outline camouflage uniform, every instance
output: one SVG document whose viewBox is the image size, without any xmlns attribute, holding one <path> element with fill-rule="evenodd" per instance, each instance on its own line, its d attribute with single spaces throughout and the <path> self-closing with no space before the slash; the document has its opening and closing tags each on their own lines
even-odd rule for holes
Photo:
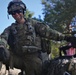
<svg viewBox="0 0 76 75">
<path fill-rule="evenodd" d="M 7 27 L 1 35 L 1 37 L 5 39 L 9 45 L 9 49 L 11 54 L 11 61 L 12 61 L 18 58 L 20 59 L 16 61 L 16 62 L 20 62 L 21 66 L 21 69 L 25 70 L 26 74 L 27 75 L 40 75 L 42 71 L 42 61 L 39 57 L 39 53 L 41 50 L 44 51 L 44 49 L 46 50 L 48 50 L 44 48 L 42 49 L 42 45 L 41 44 L 42 38 L 44 38 L 48 40 L 52 39 L 53 40 L 62 40 L 64 39 L 64 35 L 63 35 L 60 33 L 56 31 L 51 29 L 48 25 L 46 25 L 43 23 L 30 19 L 26 20 L 25 18 L 25 22 L 24 24 L 20 24 L 17 22 L 11 24 L 11 26 Z M 8 14 L 15 14 L 15 12 L 18 12 L 19 14 L 19 12 L 24 14 L 24 12 L 23 12 L 26 8 L 26 7 L 22 1 L 18 2 L 12 2 L 14 1 L 10 2 L 9 6 L 8 7 Z M 9 63 L 14 67 L 15 63 L 14 61 L 13 63 Z M 49 51 L 46 52 L 49 53 Z M 16 55 L 16 58 L 15 57 Z"/>
<path fill-rule="evenodd" d="M 50 65 L 49 63 L 48 71 L 47 75 L 76 75 L 76 61 L 75 63 L 76 59 L 76 58 L 73 58 L 73 56 L 69 56 L 71 57 L 67 56 L 66 57 L 64 56 L 61 58 L 59 58 L 59 57 L 55 59 L 51 60 Z"/>
<path fill-rule="evenodd" d="M 18 55 L 16 56 L 21 56 L 23 59 L 24 60 L 22 64 L 24 64 L 25 68 L 24 68 L 26 72 L 26 75 L 28 74 L 29 75 L 33 74 L 35 71 L 36 75 L 40 75 L 41 70 L 42 68 L 41 69 L 42 65 L 42 62 L 40 58 L 38 58 L 38 51 L 42 50 L 41 49 L 41 37 L 47 38 L 48 39 L 59 40 L 64 39 L 64 35 L 63 35 L 60 33 L 54 30 L 53 30 L 46 25 L 42 24 L 44 23 L 38 22 L 34 20 L 28 19 L 30 20 L 25 21 L 27 22 L 25 23 L 22 25 L 21 25 L 16 22 L 12 24 L 12 25 L 5 29 L 1 36 L 7 40 L 9 45 L 11 46 L 9 47 L 13 50 L 11 50 L 13 54 Z"/>
</svg>

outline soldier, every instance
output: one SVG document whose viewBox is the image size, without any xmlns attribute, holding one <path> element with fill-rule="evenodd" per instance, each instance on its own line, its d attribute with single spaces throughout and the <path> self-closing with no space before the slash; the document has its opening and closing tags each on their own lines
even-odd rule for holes
<svg viewBox="0 0 76 75">
<path fill-rule="evenodd" d="M 56 40 L 64 40 L 65 38 L 65 36 L 64 35 L 60 33 L 55 30 L 53 30 L 47 25 L 46 25 L 43 23 L 30 19 L 26 19 L 24 18 L 24 14 L 26 10 L 26 5 L 20 0 L 14 0 L 10 2 L 7 9 L 8 9 L 8 14 L 11 15 L 12 15 L 12 16 L 16 21 L 17 22 L 13 23 L 8 27 L 7 27 L 1 35 L 1 38 L 4 38 L 7 42 L 9 46 L 10 54 L 11 52 L 12 58 L 11 57 L 12 61 L 14 58 L 12 57 L 17 56 L 17 58 L 21 58 L 20 62 L 17 63 L 23 62 L 22 63 L 23 70 L 25 70 L 26 74 L 27 75 L 43 75 L 41 74 L 42 70 L 42 61 L 39 57 L 38 54 L 39 56 L 39 51 L 44 50 L 44 47 L 42 50 L 41 43 L 41 39 L 44 38 Z M 48 50 L 46 49 L 45 49 L 46 51 Z M 13 67 L 13 62 L 12 65 Z"/>
</svg>

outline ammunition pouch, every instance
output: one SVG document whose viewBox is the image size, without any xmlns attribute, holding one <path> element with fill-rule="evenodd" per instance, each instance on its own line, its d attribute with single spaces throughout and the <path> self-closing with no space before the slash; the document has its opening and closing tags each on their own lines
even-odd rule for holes
<svg viewBox="0 0 76 75">
<path fill-rule="evenodd" d="M 41 39 L 41 44 L 42 52 L 47 52 L 47 54 L 50 54 L 51 52 L 51 45 L 50 40 L 48 40 L 44 38 Z"/>
<path fill-rule="evenodd" d="M 23 53 L 32 53 L 37 52 L 41 50 L 42 49 L 35 46 L 22 46 L 22 49 Z"/>
</svg>

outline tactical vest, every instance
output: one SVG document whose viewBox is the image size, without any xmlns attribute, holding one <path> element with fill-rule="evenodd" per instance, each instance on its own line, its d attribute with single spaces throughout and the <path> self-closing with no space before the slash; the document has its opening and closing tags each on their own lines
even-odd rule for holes
<svg viewBox="0 0 76 75">
<path fill-rule="evenodd" d="M 19 54 L 23 53 L 21 54 L 28 52 L 29 51 L 30 52 L 34 52 L 40 50 L 41 50 L 41 37 L 40 39 L 39 35 L 36 34 L 35 28 L 32 24 L 32 23 L 29 22 L 31 21 L 27 21 L 27 22 L 22 25 L 23 24 L 18 25 L 20 24 L 13 23 L 10 28 L 10 34 L 8 40 L 8 42 L 10 46 L 14 51 L 16 53 L 21 53 Z M 11 41 L 10 42 L 10 40 L 11 40 Z"/>
<path fill-rule="evenodd" d="M 49 54 L 51 50 L 50 49 L 50 42 L 47 40 L 42 39 L 41 37 L 36 31 L 34 23 L 30 21 L 27 21 L 27 22 L 22 25 L 21 23 L 21 25 L 14 23 L 11 25 L 10 30 L 10 34 L 8 40 L 8 42 L 11 48 L 13 49 L 14 53 L 18 53 L 16 54 L 20 53 L 21 56 L 21 53 L 24 54 L 28 52 L 42 51 L 41 50 L 44 52 L 48 51 L 46 52 Z"/>
</svg>

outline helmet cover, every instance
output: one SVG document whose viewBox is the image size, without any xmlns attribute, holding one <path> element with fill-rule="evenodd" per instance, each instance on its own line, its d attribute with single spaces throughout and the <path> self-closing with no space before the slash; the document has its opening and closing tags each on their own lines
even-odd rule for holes
<svg viewBox="0 0 76 75">
<path fill-rule="evenodd" d="M 26 11 L 26 5 L 20 0 L 14 0 L 10 2 L 7 8 L 8 8 L 8 14 L 11 14 L 13 11 L 20 10 Z"/>
</svg>

